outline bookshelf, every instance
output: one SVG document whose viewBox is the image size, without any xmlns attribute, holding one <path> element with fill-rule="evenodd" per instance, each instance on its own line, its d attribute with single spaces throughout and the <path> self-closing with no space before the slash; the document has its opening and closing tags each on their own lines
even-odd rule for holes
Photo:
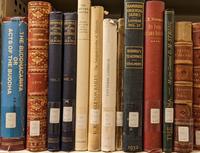
<svg viewBox="0 0 200 153">
<path fill-rule="evenodd" d="M 181 20 L 183 19 L 185 20 L 200 21 L 200 10 L 199 12 L 200 5 L 200 1 L 198 0 L 189 0 L 191 1 L 185 0 L 175 0 L 177 1 L 171 0 L 166 0 L 166 8 L 174 8 L 176 12 L 177 16 L 177 20 Z M 105 10 L 106 10 L 112 14 L 117 17 L 122 16 L 123 16 L 123 0 L 92 0 L 92 5 L 100 5 L 104 6 Z M 58 10 L 65 12 L 72 11 L 76 11 L 77 9 L 77 0 L 43 0 L 51 2 L 55 9 Z M 30 152 L 25 150 L 23 151 L 12 151 L 11 153 L 30 153 Z M 21 0 L 26 4 L 31 0 Z M 0 151 L 0 153 L 10 153 L 8 151 Z M 42 152 L 37 152 L 40 153 L 49 153 L 49 151 L 44 151 Z M 114 153 L 124 153 L 121 151 L 117 151 Z M 80 153 L 79 151 L 75 151 L 71 153 Z M 200 152 L 196 151 L 192 152 L 195 153 L 200 153 Z M 61 151 L 58 153 L 67 153 Z"/>
</svg>

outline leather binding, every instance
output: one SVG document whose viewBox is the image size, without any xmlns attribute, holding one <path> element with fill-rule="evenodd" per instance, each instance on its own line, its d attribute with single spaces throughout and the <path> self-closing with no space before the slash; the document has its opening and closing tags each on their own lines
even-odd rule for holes
<svg viewBox="0 0 200 153">
<path fill-rule="evenodd" d="M 115 118 L 116 112 L 116 92 L 117 72 L 117 21 L 112 19 L 104 19 L 103 24 L 103 57 L 102 62 L 103 60 L 102 73 L 102 111 L 101 142 L 101 150 L 106 152 L 111 151 L 115 151 L 115 124 L 116 116 Z"/>
<path fill-rule="evenodd" d="M 2 63 L 1 76 L 2 80 L 1 95 L 1 137 L 2 135 L 1 144 L 1 149 L 8 150 L 21 150 L 25 149 L 25 128 L 26 110 L 25 112 L 26 106 L 26 84 L 27 52 L 28 48 L 27 37 L 28 39 L 27 32 L 28 27 L 27 24 L 27 18 L 23 17 L 13 17 L 9 18 L 7 17 L 3 19 L 2 26 Z"/>
<path fill-rule="evenodd" d="M 123 150 L 129 152 L 137 152 L 143 150 L 143 101 L 144 97 L 143 93 L 144 89 L 143 90 L 144 83 L 143 78 L 144 80 L 144 62 L 143 64 L 144 58 L 144 20 L 145 0 L 125 0 L 124 6 L 125 18 L 125 40 L 124 61 L 125 59 L 124 66 L 124 80 L 123 85 L 124 91 L 123 89 L 124 111 L 124 118 L 123 141 Z"/>
<path fill-rule="evenodd" d="M 62 55 L 63 49 L 62 51 L 63 31 L 63 16 L 62 12 L 54 11 L 50 13 L 49 18 L 49 47 L 48 74 L 48 137 L 47 142 L 49 151 L 59 151 L 60 149 L 60 133 L 61 131 L 60 126 L 61 128 L 60 119 L 60 114 L 62 98 L 62 68 Z"/>
<path fill-rule="evenodd" d="M 49 39 L 48 35 L 49 31 L 49 15 L 51 11 L 51 4 L 47 2 L 37 1 L 32 1 L 28 3 L 28 62 L 28 78 L 27 85 L 28 83 L 27 90 L 27 140 L 26 142 L 28 151 L 42 151 L 47 149 L 47 105 L 48 97 L 47 99 L 48 77 L 48 55 Z"/>
<path fill-rule="evenodd" d="M 63 92 L 62 90 L 63 96 L 63 104 L 62 113 L 63 111 L 62 118 L 62 125 L 61 150 L 64 151 L 71 151 L 75 149 L 75 121 L 76 101 L 76 75 L 77 47 L 77 15 L 76 11 L 71 13 L 64 13 L 64 51 L 63 72 Z"/>
<path fill-rule="evenodd" d="M 200 150 L 200 57 L 200 23 L 193 23 L 193 59 L 193 95 L 193 108 L 194 126 L 194 149 L 196 150 Z"/>
<path fill-rule="evenodd" d="M 89 0 L 78 0 L 78 8 L 77 35 L 77 71 L 76 98 L 76 118 L 75 139 L 75 150 L 80 151 L 84 151 L 88 150 L 88 113 L 89 93 L 89 66 L 90 46 L 90 17 L 91 1 Z"/>
<path fill-rule="evenodd" d="M 175 68 L 174 87 L 175 109 L 175 113 L 174 134 L 174 152 L 188 153 L 192 151 L 193 149 L 193 116 L 192 112 L 193 90 L 193 55 L 192 34 L 192 26 L 191 22 L 177 22 L 176 24 L 175 37 Z"/>
<path fill-rule="evenodd" d="M 117 61 L 117 90 L 116 112 L 116 142 L 115 140 L 116 146 L 116 150 L 121 151 L 122 149 L 122 142 L 123 124 L 123 104 L 124 106 L 122 94 L 123 87 L 122 83 L 123 77 L 123 70 L 124 46 L 124 18 L 120 18 L 118 21 L 118 44 Z"/>
<path fill-rule="evenodd" d="M 162 88 L 163 56 L 163 17 L 164 9 L 165 5 L 163 1 L 158 1 L 155 0 L 151 1 L 147 1 L 146 5 L 145 34 L 145 60 L 144 58 L 145 66 L 144 74 L 145 72 L 144 81 L 144 151 L 159 150 L 162 148 L 162 134 L 161 130 L 162 122 L 161 124 L 162 117 L 161 113 L 162 95 Z"/>
<path fill-rule="evenodd" d="M 174 11 L 169 9 L 170 10 L 165 10 L 164 19 L 164 58 L 163 64 L 164 62 L 163 77 L 163 142 L 163 151 L 167 153 L 171 153 L 173 150 L 173 137 L 174 109 L 174 47 L 175 27 L 175 21 L 174 17 L 175 13 Z"/>
<path fill-rule="evenodd" d="M 88 134 L 88 151 L 100 151 L 101 147 L 101 114 L 102 94 L 102 69 L 103 39 L 103 26 L 104 12 L 104 8 L 101 6 L 92 6 L 91 9 L 91 19 L 90 40 L 91 40 L 90 47 L 90 72 L 89 93 L 89 113 Z"/>
</svg>

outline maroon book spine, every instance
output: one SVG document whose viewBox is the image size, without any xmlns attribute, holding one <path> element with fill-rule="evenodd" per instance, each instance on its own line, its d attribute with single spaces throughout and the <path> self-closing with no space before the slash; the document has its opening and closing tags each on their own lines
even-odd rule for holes
<svg viewBox="0 0 200 153">
<path fill-rule="evenodd" d="M 163 16 L 165 5 L 163 1 L 158 1 L 152 0 L 154 1 L 147 1 L 146 5 L 145 34 L 145 59 L 144 64 L 145 62 L 144 79 L 144 151 L 159 150 L 162 148 L 162 141 L 161 122 L 162 118 L 161 117 L 162 111 L 161 113 L 162 93 L 162 82 L 163 60 Z"/>
<path fill-rule="evenodd" d="M 28 65 L 27 98 L 27 140 L 26 142 L 28 151 L 42 151 L 47 149 L 47 92 L 48 88 L 47 84 L 48 82 L 48 57 L 49 35 L 48 37 L 49 29 L 49 15 L 51 10 L 51 6 L 49 2 L 35 1 L 31 1 L 28 5 Z"/>
</svg>

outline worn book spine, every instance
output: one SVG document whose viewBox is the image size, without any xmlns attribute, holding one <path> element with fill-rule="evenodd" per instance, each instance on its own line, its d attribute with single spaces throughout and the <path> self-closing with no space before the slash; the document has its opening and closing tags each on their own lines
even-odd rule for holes
<svg viewBox="0 0 200 153">
<path fill-rule="evenodd" d="M 76 12 L 72 12 L 70 13 L 64 13 L 64 48 L 63 75 L 63 89 L 62 94 L 63 92 L 62 115 L 62 125 L 61 150 L 64 151 L 71 151 L 75 149 L 75 122 L 76 102 L 76 75 L 77 47 L 77 14 Z"/>
<path fill-rule="evenodd" d="M 123 77 L 123 70 L 124 46 L 124 18 L 120 18 L 118 21 L 118 38 L 117 61 L 117 86 L 116 108 L 116 134 L 116 142 L 115 140 L 116 146 L 116 150 L 121 151 L 122 149 L 122 144 L 123 126 L 123 103 L 124 105 L 123 100 L 122 94 L 123 86 L 123 81 L 122 83 Z"/>
<path fill-rule="evenodd" d="M 62 43 L 63 37 L 62 39 L 63 33 L 63 16 L 62 12 L 57 12 L 55 11 L 50 13 L 49 22 L 49 50 L 48 71 L 48 137 L 47 142 L 49 151 L 59 151 L 60 149 L 60 126 L 61 128 L 60 119 L 60 115 L 62 96 L 62 66 Z"/>
<path fill-rule="evenodd" d="M 175 112 L 174 135 L 174 152 L 188 153 L 192 151 L 193 149 L 193 116 L 192 112 L 193 92 L 193 55 L 192 32 L 192 23 L 190 22 L 178 22 L 176 23 L 175 36 L 175 67 L 174 88 L 174 92 Z"/>
<path fill-rule="evenodd" d="M 76 100 L 76 118 L 75 139 L 75 150 L 80 151 L 84 151 L 88 150 L 88 111 L 89 91 L 89 66 L 90 46 L 90 17 L 91 1 L 89 0 L 78 0 L 78 12 L 77 43 L 77 71 Z"/>
<path fill-rule="evenodd" d="M 143 91 L 144 81 L 144 62 L 143 64 L 144 58 L 144 20 L 145 0 L 125 0 L 124 4 L 125 20 L 125 39 L 124 62 L 124 74 L 123 76 L 124 80 L 123 85 L 124 113 L 123 146 L 123 150 L 128 152 L 143 151 L 143 102 L 144 96 Z M 136 11 L 138 13 L 132 13 Z"/>
<path fill-rule="evenodd" d="M 91 40 L 90 47 L 90 72 L 89 93 L 89 111 L 88 142 L 88 150 L 91 151 L 99 151 L 101 148 L 101 114 L 102 94 L 102 58 L 103 50 L 102 52 L 103 46 L 103 28 L 104 8 L 101 6 L 92 6 L 91 9 L 91 19 L 90 40 Z"/>
<path fill-rule="evenodd" d="M 103 57 L 102 62 L 103 60 L 102 79 L 102 115 L 101 146 L 101 150 L 104 151 L 115 151 L 115 129 L 116 101 L 116 92 L 117 72 L 117 21 L 112 19 L 104 19 L 103 24 Z"/>
<path fill-rule="evenodd" d="M 193 23 L 193 58 L 193 108 L 194 126 L 194 149 L 196 150 L 200 150 L 200 57 L 200 23 Z"/>
<path fill-rule="evenodd" d="M 170 10 L 165 10 L 164 19 L 164 58 L 163 65 L 164 69 L 163 70 L 163 151 L 167 153 L 171 153 L 173 150 L 173 137 L 174 109 L 174 51 L 175 23 L 175 13 L 174 11 L 169 9 Z"/>
<path fill-rule="evenodd" d="M 2 24 L 2 59 L 1 76 L 2 80 L 1 95 L 1 134 L 2 138 L 1 143 L 1 149 L 8 150 L 21 150 L 25 149 L 25 135 L 26 103 L 26 83 L 27 55 L 27 51 L 28 47 L 27 38 L 28 38 L 27 33 L 28 26 L 27 25 L 27 19 L 23 17 L 13 17 L 11 18 L 4 18 Z"/>
<path fill-rule="evenodd" d="M 28 11 L 29 9 L 28 18 L 28 71 L 27 78 L 28 76 L 27 87 L 27 139 L 26 144 L 28 151 L 42 151 L 47 149 L 47 104 L 48 99 L 47 95 L 48 81 L 48 58 L 49 36 L 48 37 L 49 29 L 49 15 L 51 11 L 51 4 L 47 2 L 37 1 L 33 1 L 28 3 Z"/>
<path fill-rule="evenodd" d="M 161 127 L 162 127 L 161 123 L 162 117 L 161 118 L 162 96 L 162 82 L 163 76 L 162 78 L 163 66 L 163 17 L 164 9 L 165 5 L 163 1 L 158 1 L 155 0 L 151 1 L 147 1 L 146 5 L 145 34 L 145 57 L 144 61 L 145 65 L 144 76 L 144 151 L 158 150 L 162 149 L 162 136 Z"/>
</svg>

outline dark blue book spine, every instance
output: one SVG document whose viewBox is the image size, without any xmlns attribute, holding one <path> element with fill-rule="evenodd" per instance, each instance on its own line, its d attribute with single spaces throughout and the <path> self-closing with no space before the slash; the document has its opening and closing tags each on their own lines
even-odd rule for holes
<svg viewBox="0 0 200 153">
<path fill-rule="evenodd" d="M 63 13 L 61 12 L 51 12 L 50 14 L 49 35 L 49 60 L 48 81 L 48 150 L 51 151 L 59 151 L 60 149 L 60 144 L 61 120 L 60 113 L 61 115 L 62 93 L 62 55 L 63 49 L 62 51 L 63 33 Z"/>
<path fill-rule="evenodd" d="M 123 93 L 124 107 L 123 142 L 123 150 L 127 152 L 138 152 L 143 150 L 143 100 L 143 94 L 144 88 L 143 90 L 144 82 L 143 80 L 144 76 L 144 66 L 143 60 L 144 56 L 144 18 L 145 0 L 125 0 L 124 3 L 125 25 L 125 36 L 124 65 L 124 75 L 123 88 L 124 86 Z"/>
<path fill-rule="evenodd" d="M 1 76 L 2 80 L 1 93 L 1 126 L 2 146 L 1 144 L 2 149 L 16 150 L 20 150 L 25 148 L 25 129 L 26 111 L 25 113 L 26 107 L 26 85 L 27 51 L 27 19 L 23 17 L 15 17 L 11 18 L 4 18 L 3 20 L 1 32 L 2 34 L 2 55 Z"/>
<path fill-rule="evenodd" d="M 65 151 L 69 151 L 74 150 L 75 144 L 75 115 L 76 95 L 76 71 L 77 51 L 77 13 L 73 12 L 75 13 L 65 13 L 64 16 L 64 55 L 63 76 L 63 109 L 62 130 L 62 150 Z"/>
</svg>

